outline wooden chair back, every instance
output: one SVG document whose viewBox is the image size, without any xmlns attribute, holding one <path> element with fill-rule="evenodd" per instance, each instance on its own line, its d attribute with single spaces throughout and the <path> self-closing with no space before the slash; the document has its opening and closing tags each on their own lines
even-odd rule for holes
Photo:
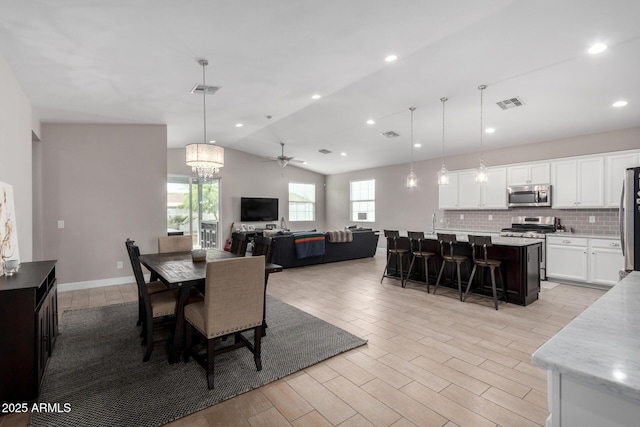
<svg viewBox="0 0 640 427">
<path fill-rule="evenodd" d="M 190 252 L 193 248 L 193 241 L 191 235 L 176 235 L 172 236 L 164 236 L 158 237 L 158 252 L 161 253 L 186 252 Z"/>
<path fill-rule="evenodd" d="M 493 246 L 492 243 L 491 236 L 484 236 L 468 235 L 468 240 L 472 247 L 472 256 L 475 263 L 478 259 L 482 259 L 486 263 L 488 260 L 488 252 L 487 248 Z"/>
<path fill-rule="evenodd" d="M 127 238 L 125 243 L 128 251 L 132 266 L 133 271 L 137 286 L 139 295 L 143 302 L 146 309 L 149 310 L 151 306 L 149 295 L 141 265 L 139 259 L 140 253 L 138 247 L 133 240 Z"/>
<path fill-rule="evenodd" d="M 272 243 L 273 241 L 271 237 L 257 236 L 254 239 L 254 244 L 252 254 L 254 256 L 265 256 L 266 263 L 271 263 L 273 258 L 273 247 Z"/>
<path fill-rule="evenodd" d="M 389 237 L 399 237 L 399 231 L 397 230 L 384 230 L 384 236 L 388 238 Z"/>
<path fill-rule="evenodd" d="M 408 236 L 411 242 L 411 251 L 414 252 L 422 252 L 422 245 L 423 241 L 425 238 L 424 232 L 421 231 L 419 232 L 408 231 Z"/>
<path fill-rule="evenodd" d="M 232 232 L 232 241 L 230 249 L 230 252 L 236 255 L 243 257 L 247 254 L 246 253 L 248 243 L 248 239 L 246 233 Z"/>
<path fill-rule="evenodd" d="M 447 256 L 454 257 L 454 244 L 457 243 L 457 237 L 455 234 L 441 233 L 437 233 L 437 237 L 440 244 L 441 255 L 443 258 Z M 450 252 L 447 254 L 447 250 Z"/>
</svg>

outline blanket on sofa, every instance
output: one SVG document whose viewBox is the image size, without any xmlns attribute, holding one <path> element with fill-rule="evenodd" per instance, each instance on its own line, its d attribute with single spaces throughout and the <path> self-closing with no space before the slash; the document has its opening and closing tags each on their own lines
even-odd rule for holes
<svg viewBox="0 0 640 427">
<path fill-rule="evenodd" d="M 335 231 L 327 231 L 327 241 L 331 243 L 335 243 L 352 242 L 353 238 L 352 230 L 337 230 Z"/>
<path fill-rule="evenodd" d="M 316 256 L 324 255 L 325 251 L 325 234 L 321 232 L 297 232 L 293 234 L 297 258 L 300 259 Z"/>
</svg>

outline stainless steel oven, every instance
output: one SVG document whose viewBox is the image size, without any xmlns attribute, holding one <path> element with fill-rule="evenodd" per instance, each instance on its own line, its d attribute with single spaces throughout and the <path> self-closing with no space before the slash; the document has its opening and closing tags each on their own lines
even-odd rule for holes
<svg viewBox="0 0 640 427">
<path fill-rule="evenodd" d="M 546 240 L 546 234 L 555 232 L 556 230 L 558 221 L 556 217 L 512 217 L 512 227 L 501 230 L 500 237 L 532 238 Z M 540 265 L 540 275 L 541 280 L 546 280 L 546 241 L 541 244 Z"/>
<path fill-rule="evenodd" d="M 508 206 L 511 207 L 551 207 L 551 184 L 537 184 L 535 185 L 526 185 L 510 186 L 507 188 Z"/>
</svg>

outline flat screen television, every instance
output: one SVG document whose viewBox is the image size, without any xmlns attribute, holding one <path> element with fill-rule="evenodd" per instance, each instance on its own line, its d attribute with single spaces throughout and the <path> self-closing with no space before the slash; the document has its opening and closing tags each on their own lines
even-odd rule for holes
<svg viewBox="0 0 640 427">
<path fill-rule="evenodd" d="M 241 221 L 244 222 L 269 221 L 278 221 L 278 199 L 274 198 L 257 198 L 241 197 Z"/>
</svg>

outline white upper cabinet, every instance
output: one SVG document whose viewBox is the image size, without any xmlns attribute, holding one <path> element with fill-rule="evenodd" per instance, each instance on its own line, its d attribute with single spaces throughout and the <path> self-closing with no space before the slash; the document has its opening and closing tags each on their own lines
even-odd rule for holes
<svg viewBox="0 0 640 427">
<path fill-rule="evenodd" d="M 476 170 L 467 170 L 459 172 L 458 193 L 458 204 L 460 209 L 507 209 L 506 189 L 507 175 L 506 168 L 502 167 L 498 168 L 487 168 L 488 179 L 486 183 L 480 184 L 475 181 Z"/>
<path fill-rule="evenodd" d="M 439 185 L 439 209 L 458 209 L 458 172 L 449 172 L 449 184 L 443 185 Z"/>
<path fill-rule="evenodd" d="M 550 183 L 550 162 L 545 162 L 543 163 L 534 163 L 511 166 L 507 168 L 507 183 L 509 186 L 514 185 L 542 184 L 546 184 Z"/>
<path fill-rule="evenodd" d="M 553 208 L 593 208 L 604 207 L 604 157 L 589 157 L 584 158 L 552 162 L 552 188 Z"/>
<path fill-rule="evenodd" d="M 606 188 L 607 192 L 606 199 L 606 207 L 619 207 L 622 189 L 622 184 L 624 177 L 624 173 L 625 169 L 633 167 L 640 166 L 640 159 L 638 153 L 627 153 L 623 154 L 611 155 L 606 156 Z"/>
</svg>

